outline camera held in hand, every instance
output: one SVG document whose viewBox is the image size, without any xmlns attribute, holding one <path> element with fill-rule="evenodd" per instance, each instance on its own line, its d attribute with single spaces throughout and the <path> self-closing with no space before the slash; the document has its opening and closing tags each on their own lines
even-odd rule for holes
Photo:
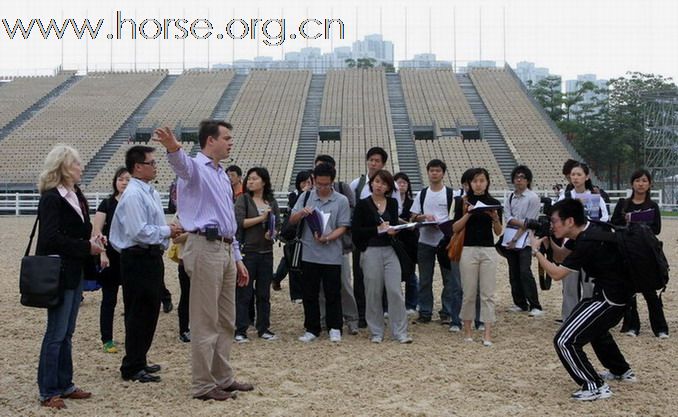
<svg viewBox="0 0 678 417">
<path fill-rule="evenodd" d="M 545 216 L 541 216 L 537 219 L 525 219 L 525 228 L 531 230 L 535 231 L 535 236 L 540 238 L 543 237 L 551 236 L 551 226 L 549 218 Z"/>
</svg>

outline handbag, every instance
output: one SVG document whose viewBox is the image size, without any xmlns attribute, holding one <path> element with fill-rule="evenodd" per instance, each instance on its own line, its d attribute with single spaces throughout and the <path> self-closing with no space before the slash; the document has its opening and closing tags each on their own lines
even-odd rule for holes
<svg viewBox="0 0 678 417">
<path fill-rule="evenodd" d="M 463 248 L 465 235 L 465 226 L 463 229 L 453 234 L 447 247 L 447 251 L 448 257 L 452 262 L 459 262 Z M 462 215 L 466 213 L 467 209 L 467 204 L 463 204 L 462 209 Z M 466 199 L 464 196 L 464 203 Z"/>
<path fill-rule="evenodd" d="M 30 249 L 39 219 L 39 214 L 36 218 L 25 253 L 21 261 L 20 276 L 20 302 L 23 306 L 42 308 L 53 308 L 59 306 L 63 301 L 63 295 L 60 278 L 61 272 L 61 258 L 58 256 L 29 256 Z"/>
<path fill-rule="evenodd" d="M 286 243 L 283 249 L 286 262 L 289 270 L 297 273 L 301 273 L 302 255 L 303 244 L 301 238 L 304 222 L 303 218 L 296 226 L 296 230 L 293 238 Z M 306 192 L 304 197 L 303 206 L 305 206 L 310 196 L 310 192 Z M 292 226 L 288 225 L 288 229 Z"/>
<path fill-rule="evenodd" d="M 391 244 L 398 258 L 400 264 L 401 270 L 401 281 L 405 281 L 413 275 L 415 271 L 415 265 L 413 261 L 408 254 L 403 242 L 392 237 Z"/>
</svg>

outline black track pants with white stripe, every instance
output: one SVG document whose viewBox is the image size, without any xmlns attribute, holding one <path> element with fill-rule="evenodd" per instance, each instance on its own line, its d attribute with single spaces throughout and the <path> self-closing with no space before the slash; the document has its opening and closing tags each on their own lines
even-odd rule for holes
<svg viewBox="0 0 678 417">
<path fill-rule="evenodd" d="M 554 338 L 555 349 L 563 365 L 577 384 L 585 389 L 593 390 L 603 385 L 603 381 L 587 357 L 583 349 L 586 344 L 591 343 L 593 349 L 602 365 L 616 375 L 620 375 L 624 373 L 630 368 L 609 331 L 620 322 L 626 309 L 626 305 L 614 305 L 605 300 L 602 294 L 594 294 L 593 298 L 588 298 L 579 302 Z"/>
</svg>

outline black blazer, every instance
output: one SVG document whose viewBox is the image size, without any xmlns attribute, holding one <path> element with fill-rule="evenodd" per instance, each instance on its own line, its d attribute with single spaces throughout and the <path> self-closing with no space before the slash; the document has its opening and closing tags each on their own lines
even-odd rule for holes
<svg viewBox="0 0 678 417">
<path fill-rule="evenodd" d="M 379 223 L 379 218 L 370 196 L 357 202 L 353 215 L 351 228 L 353 241 L 357 249 L 361 251 L 365 251 L 368 245 L 370 239 L 378 236 L 378 231 L 377 227 Z M 390 218 L 390 225 L 398 225 L 398 202 L 393 198 L 388 197 L 386 209 Z M 387 235 L 383 235 L 385 240 L 391 238 Z"/>
<path fill-rule="evenodd" d="M 82 277 L 85 272 L 89 273 L 93 267 L 93 258 L 90 254 L 90 245 L 89 240 L 91 236 L 92 226 L 90 222 L 86 199 L 77 187 L 76 192 L 81 205 L 84 222 L 66 199 L 62 197 L 57 189 L 53 188 L 42 193 L 38 207 L 39 217 L 39 228 L 36 251 L 36 255 L 59 255 L 62 260 L 62 268 L 61 279 L 64 289 L 73 289 L 78 286 Z"/>
</svg>

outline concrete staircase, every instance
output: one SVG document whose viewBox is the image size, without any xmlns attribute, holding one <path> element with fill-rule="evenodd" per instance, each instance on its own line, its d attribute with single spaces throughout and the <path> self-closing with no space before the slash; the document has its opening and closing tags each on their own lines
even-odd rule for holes
<svg viewBox="0 0 678 417">
<path fill-rule="evenodd" d="M 294 157 L 294 163 L 290 179 L 290 189 L 294 189 L 294 182 L 298 173 L 305 169 L 312 169 L 317 147 L 320 112 L 326 76 L 325 74 L 313 74 L 311 80 L 306 100 L 302 121 L 302 125 L 296 150 Z"/>
</svg>

